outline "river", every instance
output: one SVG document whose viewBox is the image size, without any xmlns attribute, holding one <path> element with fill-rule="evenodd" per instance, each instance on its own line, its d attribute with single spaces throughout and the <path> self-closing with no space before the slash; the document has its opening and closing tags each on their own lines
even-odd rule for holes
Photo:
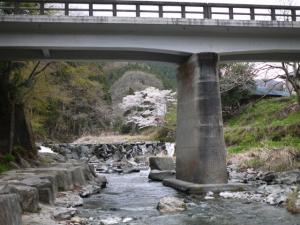
<svg viewBox="0 0 300 225">
<path fill-rule="evenodd" d="M 152 182 L 148 180 L 148 171 L 142 171 L 139 173 L 120 175 L 116 174 L 110 174 L 106 175 L 109 183 L 106 189 L 103 190 L 101 194 L 95 195 L 84 200 L 84 205 L 80 210 L 80 217 L 88 218 L 91 223 L 96 225 L 107 224 L 153 225 L 249 225 L 300 225 L 300 215 L 295 216 L 286 211 L 284 208 L 271 206 L 263 203 L 251 202 L 244 200 L 240 200 L 216 198 L 211 200 L 205 200 L 190 196 L 186 196 L 170 188 L 164 186 L 158 182 Z M 188 210 L 180 213 L 166 214 L 161 214 L 156 208 L 158 201 L 165 196 L 184 197 L 188 203 Z"/>
</svg>

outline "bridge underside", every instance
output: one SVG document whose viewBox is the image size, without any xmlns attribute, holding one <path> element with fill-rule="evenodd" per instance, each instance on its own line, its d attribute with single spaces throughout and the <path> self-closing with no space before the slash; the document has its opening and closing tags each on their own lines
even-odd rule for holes
<svg viewBox="0 0 300 225">
<path fill-rule="evenodd" d="M 36 48 L 0 47 L 0 60 L 98 60 L 103 61 L 107 60 L 128 61 L 153 61 L 180 64 L 184 63 L 193 53 L 165 52 L 150 50 L 137 49 L 139 50 L 107 49 L 98 50 L 96 49 L 81 49 L 77 48 L 69 49 L 64 48 L 62 49 L 53 49 L 49 48 L 37 49 Z M 273 50 L 269 51 L 243 52 L 219 53 L 219 62 L 244 61 L 263 62 L 300 61 L 300 51 L 294 50 L 285 51 L 281 50 Z"/>
<path fill-rule="evenodd" d="M 121 18 L 50 17 L 39 16 L 0 16 L 0 60 L 20 60 L 35 59 L 58 60 L 128 60 L 157 61 L 175 63 L 180 65 L 178 73 L 178 104 L 176 142 L 177 166 L 176 171 L 178 179 L 198 183 L 227 183 L 226 162 L 226 156 L 223 133 L 223 126 L 220 99 L 219 82 L 216 67 L 218 60 L 223 61 L 289 61 L 300 60 L 300 22 L 294 22 L 223 21 L 213 20 L 169 19 Z"/>
</svg>

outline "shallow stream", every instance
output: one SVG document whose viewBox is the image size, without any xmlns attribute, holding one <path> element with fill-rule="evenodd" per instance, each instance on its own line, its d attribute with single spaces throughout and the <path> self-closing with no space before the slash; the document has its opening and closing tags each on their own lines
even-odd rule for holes
<svg viewBox="0 0 300 225">
<path fill-rule="evenodd" d="M 160 182 L 152 182 L 148 180 L 148 171 L 141 171 L 140 173 L 128 174 L 125 175 L 111 174 L 106 175 L 109 183 L 107 188 L 103 190 L 101 194 L 93 196 L 85 200 L 83 208 L 80 209 L 80 217 L 87 218 L 96 225 L 105 224 L 120 224 L 143 225 L 300 225 L 300 215 L 295 216 L 287 212 L 285 208 L 271 206 L 266 204 L 233 199 L 226 199 L 218 198 L 210 200 L 203 200 L 190 197 L 177 192 L 171 188 L 165 187 Z M 180 213 L 166 214 L 161 214 L 156 208 L 157 204 L 161 198 L 167 196 L 173 196 L 186 198 L 188 205 L 188 210 Z"/>
</svg>

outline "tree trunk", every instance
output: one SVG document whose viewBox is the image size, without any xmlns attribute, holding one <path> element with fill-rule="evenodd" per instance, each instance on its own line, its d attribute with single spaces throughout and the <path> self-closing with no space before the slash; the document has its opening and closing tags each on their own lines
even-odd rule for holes
<svg viewBox="0 0 300 225">
<path fill-rule="evenodd" d="M 4 155 L 8 153 L 9 153 L 10 137 L 11 112 L 11 107 L 9 95 L 9 65 L 6 66 L 8 67 L 2 70 L 4 71 L 0 71 L 0 125 L 0 155 Z"/>
<path fill-rule="evenodd" d="M 18 145 L 19 146 L 26 150 L 26 157 L 31 158 L 35 158 L 37 155 L 33 133 L 29 122 L 26 117 L 24 108 L 24 104 L 16 104 L 16 103 L 10 89 L 9 77 L 11 72 L 11 64 L 7 63 L 6 65 L 1 67 L 0 76 L 0 155 L 4 155 L 9 153 L 13 153 L 14 146 Z"/>
<path fill-rule="evenodd" d="M 15 125 L 15 101 L 14 99 L 10 99 L 10 124 L 9 141 L 9 148 L 8 150 L 9 154 L 12 154 L 14 145 L 14 141 Z"/>
<path fill-rule="evenodd" d="M 37 150 L 35 145 L 35 141 L 30 121 L 29 122 L 26 116 L 24 104 L 18 104 L 16 105 L 15 106 L 15 143 L 19 145 L 26 150 L 27 154 L 26 156 L 31 158 L 36 158 L 37 154 Z"/>
</svg>

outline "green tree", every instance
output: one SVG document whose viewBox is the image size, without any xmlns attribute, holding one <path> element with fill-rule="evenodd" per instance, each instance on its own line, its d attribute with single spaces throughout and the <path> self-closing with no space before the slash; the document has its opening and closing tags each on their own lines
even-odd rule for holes
<svg viewBox="0 0 300 225">
<path fill-rule="evenodd" d="M 12 154 L 15 147 L 17 146 L 27 150 L 28 157 L 36 157 L 36 151 L 34 139 L 30 123 L 26 116 L 24 104 L 25 104 L 25 98 L 29 91 L 33 86 L 37 76 L 43 72 L 48 67 L 49 63 L 45 64 L 40 69 L 40 62 L 38 62 L 31 68 L 31 64 L 23 62 L 11 62 L 9 61 L 5 62 L 0 62 L 0 120 L 2 125 L 0 129 L 0 155 Z M 31 72 L 25 75 L 24 70 L 30 68 Z"/>
</svg>

